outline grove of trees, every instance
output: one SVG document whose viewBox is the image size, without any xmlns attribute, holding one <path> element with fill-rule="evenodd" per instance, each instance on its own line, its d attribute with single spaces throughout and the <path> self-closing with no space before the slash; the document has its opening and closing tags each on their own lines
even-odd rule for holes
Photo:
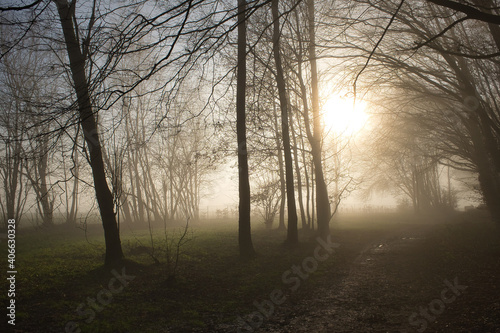
<svg viewBox="0 0 500 333">
<path fill-rule="evenodd" d="M 419 0 L 376 1 L 366 0 L 248 0 L 106 1 L 48 0 L 4 1 L 0 4 L 0 66 L 1 208 L 3 223 L 12 217 L 20 224 L 31 220 L 47 228 L 56 223 L 75 224 L 90 211 L 98 210 L 105 234 L 107 265 L 123 258 L 120 236 L 120 223 L 171 223 L 200 218 L 200 200 L 209 187 L 210 176 L 224 169 L 229 161 L 238 168 L 238 216 L 240 255 L 248 258 L 255 254 L 250 230 L 259 213 L 267 226 L 287 229 L 286 245 L 296 246 L 300 227 L 328 237 L 332 219 L 344 197 L 359 187 L 375 191 L 389 189 L 410 203 L 416 213 L 457 208 L 456 175 L 461 172 L 472 174 L 493 220 L 500 224 L 500 3 L 495 0 L 447 1 Z M 365 102 L 371 119 L 357 134 L 328 129 L 326 112 L 350 112 L 346 109 L 326 110 L 328 99 L 340 96 L 354 105 Z"/>
</svg>

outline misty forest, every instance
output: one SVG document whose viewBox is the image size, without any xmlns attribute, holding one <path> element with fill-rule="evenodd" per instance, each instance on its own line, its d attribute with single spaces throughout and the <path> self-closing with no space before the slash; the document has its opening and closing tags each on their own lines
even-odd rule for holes
<svg viewBox="0 0 500 333">
<path fill-rule="evenodd" d="M 159 332 L 275 332 L 500 332 L 500 0 L 0 0 L 0 227 L 2 332 Z"/>
</svg>

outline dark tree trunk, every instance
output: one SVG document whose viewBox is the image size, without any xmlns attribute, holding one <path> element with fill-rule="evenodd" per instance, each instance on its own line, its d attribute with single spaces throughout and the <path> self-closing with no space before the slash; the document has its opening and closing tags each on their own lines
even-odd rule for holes
<svg viewBox="0 0 500 333">
<path fill-rule="evenodd" d="M 284 214 L 286 199 L 286 186 L 284 168 L 283 158 L 280 139 L 280 134 L 278 128 L 278 116 L 275 104 L 273 102 L 274 119 L 274 123 L 276 131 L 276 143 L 278 158 L 279 175 L 280 183 L 280 202 L 279 217 L 279 221 L 278 230 L 285 230 Z"/>
<path fill-rule="evenodd" d="M 307 0 L 308 9 L 309 31 L 309 53 L 311 69 L 311 85 L 312 99 L 313 131 L 312 140 L 310 140 L 313 160 L 316 185 L 316 202 L 317 224 L 318 235 L 325 237 L 330 233 L 329 224 L 331 216 L 331 212 L 327 186 L 324 177 L 322 162 L 322 149 L 321 145 L 322 135 L 322 129 L 320 120 L 319 99 L 318 82 L 316 58 L 315 39 L 315 15 L 314 0 Z"/>
<path fill-rule="evenodd" d="M 292 134 L 294 156 L 295 156 L 294 162 L 297 178 L 297 188 L 299 207 L 300 212 L 302 229 L 307 229 L 308 227 L 305 212 L 303 201 L 302 184 L 302 180 L 299 163 L 299 158 L 297 140 L 297 134 L 294 129 L 293 113 L 290 113 L 291 117 L 290 118 L 290 126 Z"/>
<path fill-rule="evenodd" d="M 283 148 L 284 152 L 286 185 L 287 195 L 288 220 L 287 243 L 290 245 L 294 245 L 298 244 L 297 214 L 296 209 L 294 189 L 293 166 L 293 162 L 291 153 L 288 114 L 288 106 L 286 92 L 286 88 L 281 60 L 279 43 L 280 37 L 279 15 L 278 8 L 278 0 L 272 0 L 273 32 L 273 50 L 276 67 L 276 75 L 281 111 Z"/>
<path fill-rule="evenodd" d="M 40 213 L 42 217 L 42 222 L 44 226 L 53 226 L 53 213 L 54 203 L 51 197 L 50 192 L 47 186 L 47 181 L 48 155 L 49 153 L 48 142 L 46 138 L 42 138 L 43 141 L 40 144 L 40 155 L 39 161 L 36 161 L 37 165 L 35 167 L 35 174 L 37 179 L 33 179 L 39 183 L 34 187 L 37 188 L 37 194 L 40 207 Z"/>
<path fill-rule="evenodd" d="M 495 167 L 494 159 L 489 156 L 487 149 L 488 145 L 484 143 L 485 139 L 482 135 L 478 124 L 474 119 L 470 119 L 469 126 L 474 149 L 473 160 L 477 167 L 478 174 L 478 178 L 484 201 L 490 213 L 492 218 L 496 223 L 500 224 L 500 170 Z"/>
<path fill-rule="evenodd" d="M 306 205 L 307 225 L 307 229 L 311 229 L 311 216 L 310 212 L 311 200 L 311 193 L 309 176 L 308 171 L 308 165 L 306 157 L 305 148 L 303 137 L 301 138 L 302 144 L 302 158 L 303 162 L 304 174 L 306 193 Z"/>
<path fill-rule="evenodd" d="M 71 195 L 69 195 L 69 189 L 68 182 L 65 182 L 66 216 L 66 223 L 72 225 L 76 224 L 78 209 L 78 196 L 79 174 L 79 169 L 78 154 L 74 154 L 76 149 L 78 137 L 77 139 L 76 137 L 75 142 L 73 149 L 74 158 L 73 173 L 73 184 L 71 192 Z M 66 172 L 67 169 L 65 165 L 65 159 L 63 155 L 63 162 L 64 175 L 65 179 L 68 179 Z"/>
<path fill-rule="evenodd" d="M 314 205 L 315 201 L 315 192 L 316 194 L 315 187 L 315 176 L 314 165 L 314 161 L 311 161 L 311 212 L 312 210 L 311 217 L 311 230 L 315 229 L 314 225 L 316 220 L 316 206 Z"/>
<path fill-rule="evenodd" d="M 482 192 L 485 203 L 491 215 L 492 220 L 498 224 L 500 224 L 500 183 L 498 177 L 492 174 L 490 170 L 485 170 L 481 168 L 478 178 Z"/>
<path fill-rule="evenodd" d="M 468 106 L 469 117 L 466 123 L 472 140 L 474 150 L 472 154 L 472 158 L 477 168 L 478 177 L 484 201 L 488 208 L 494 221 L 500 224 L 500 145 L 498 135 L 500 131 L 497 124 L 491 119 L 487 108 L 478 97 L 474 97 L 477 104 L 471 110 Z M 467 64 L 463 58 L 453 58 L 447 54 L 441 53 L 443 57 L 454 71 L 462 86 L 463 101 L 468 96 L 479 96 L 474 84 L 473 76 Z M 493 36 L 495 36 L 495 29 L 491 30 Z"/>
<path fill-rule="evenodd" d="M 238 160 L 239 180 L 239 244 L 240 256 L 245 257 L 252 257 L 255 253 L 252 242 L 251 235 L 250 210 L 250 187 L 249 180 L 248 159 L 246 141 L 246 107 L 245 109 L 246 84 L 246 0 L 238 0 L 238 55 L 237 78 L 237 103 L 236 107 L 237 117 L 237 125 Z"/>
<path fill-rule="evenodd" d="M 76 94 L 80 121 L 90 156 L 90 161 L 94 182 L 96 197 L 99 206 L 104 232 L 106 248 L 105 263 L 110 264 L 123 258 L 123 255 L 117 222 L 113 207 L 113 198 L 107 183 L 106 179 L 101 146 L 98 134 L 96 120 L 94 116 L 91 104 L 88 83 L 85 72 L 85 58 L 81 51 L 79 42 L 76 38 L 73 13 L 74 8 L 70 8 L 70 6 L 66 0 L 55 0 L 57 6 L 70 64 L 70 68 Z"/>
</svg>

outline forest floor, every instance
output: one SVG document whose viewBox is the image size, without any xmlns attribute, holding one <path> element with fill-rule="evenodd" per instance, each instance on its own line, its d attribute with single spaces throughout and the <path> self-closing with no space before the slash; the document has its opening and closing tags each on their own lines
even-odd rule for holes
<svg viewBox="0 0 500 333">
<path fill-rule="evenodd" d="M 63 228 L 19 232 L 16 241 L 16 260 L 18 272 L 16 279 L 16 326 L 5 325 L 7 332 L 253 332 L 500 332 L 500 229 L 479 214 L 460 214 L 449 218 L 423 217 L 416 218 L 392 215 L 360 216 L 341 216 L 333 224 L 331 241 L 319 241 L 311 234 L 301 232 L 301 246 L 292 250 L 283 246 L 284 232 L 255 228 L 253 239 L 258 255 L 254 260 L 243 261 L 238 258 L 235 223 L 228 225 L 194 226 L 181 252 L 175 280 L 167 277 L 173 266 L 166 263 L 164 234 L 160 227 L 153 237 L 155 252 L 151 253 L 150 239 L 148 230 L 123 228 L 122 242 L 127 260 L 113 269 L 102 266 L 102 233 L 97 225 L 86 231 Z M 1 292 L 0 297 L 5 310 L 7 303 L 6 292 Z M 181 233 L 181 229 L 170 229 L 170 235 Z M 9 290 L 5 280 L 2 289 Z"/>
<path fill-rule="evenodd" d="M 271 318 L 264 320 L 257 332 L 458 332 L 500 332 L 500 240 L 499 229 L 487 223 L 475 221 L 477 217 L 461 221 L 431 220 L 416 224 L 404 224 L 388 229 L 370 230 L 338 229 L 334 238 L 341 245 L 338 249 L 335 264 L 329 267 L 321 279 L 315 282 L 314 290 L 299 294 L 289 302 L 279 306 Z M 260 323 L 256 318 L 249 317 L 255 326 Z"/>
</svg>

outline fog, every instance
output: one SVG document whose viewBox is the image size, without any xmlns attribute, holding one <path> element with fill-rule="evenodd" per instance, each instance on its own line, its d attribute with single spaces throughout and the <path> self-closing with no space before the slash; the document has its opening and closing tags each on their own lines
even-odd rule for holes
<svg viewBox="0 0 500 333">
<path fill-rule="evenodd" d="M 499 1 L 362 1 L 304 0 L 100 1 L 0 1 L 0 238 L 6 274 L 1 298 L 7 313 L 2 322 L 8 332 L 420 332 L 492 332 L 500 329 L 497 285 L 500 226 L 500 34 Z"/>
</svg>

